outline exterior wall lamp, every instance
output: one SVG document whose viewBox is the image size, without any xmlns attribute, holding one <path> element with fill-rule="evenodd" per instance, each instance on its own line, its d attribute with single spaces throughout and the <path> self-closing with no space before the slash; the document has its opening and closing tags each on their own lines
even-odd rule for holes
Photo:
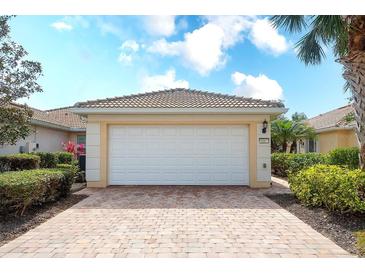
<svg viewBox="0 0 365 274">
<path fill-rule="evenodd" d="M 262 129 L 262 133 L 265 134 L 267 132 L 268 122 L 267 123 L 266 118 L 263 123 Z"/>
</svg>

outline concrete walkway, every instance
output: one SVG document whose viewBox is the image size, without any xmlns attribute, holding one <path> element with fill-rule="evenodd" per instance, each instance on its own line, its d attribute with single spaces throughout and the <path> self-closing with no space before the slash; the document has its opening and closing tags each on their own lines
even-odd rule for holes
<svg viewBox="0 0 365 274">
<path fill-rule="evenodd" d="M 246 187 L 203 186 L 145 186 L 113 187 L 97 190 L 85 189 L 80 192 L 91 194 L 88 198 L 0 248 L 0 256 L 5 257 L 349 257 L 348 253 L 287 211 L 263 195 L 267 192 L 289 191 L 284 187 L 279 185 L 267 190 L 253 190 Z"/>
</svg>

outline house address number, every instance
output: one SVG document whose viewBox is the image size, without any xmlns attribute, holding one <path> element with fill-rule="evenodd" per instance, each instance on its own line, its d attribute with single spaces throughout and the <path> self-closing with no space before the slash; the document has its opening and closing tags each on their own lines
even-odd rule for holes
<svg viewBox="0 0 365 274">
<path fill-rule="evenodd" d="M 259 144 L 269 144 L 269 138 L 259 138 Z"/>
</svg>

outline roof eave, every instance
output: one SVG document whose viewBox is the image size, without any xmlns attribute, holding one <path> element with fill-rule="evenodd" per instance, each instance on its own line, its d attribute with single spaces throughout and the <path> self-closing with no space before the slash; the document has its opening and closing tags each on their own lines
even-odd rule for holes
<svg viewBox="0 0 365 274">
<path fill-rule="evenodd" d="M 86 131 L 86 128 L 76 128 L 64 126 L 48 122 L 32 118 L 31 120 L 31 124 L 34 125 L 46 127 L 59 130 L 71 132 L 75 132 Z"/>
<path fill-rule="evenodd" d="M 318 133 L 328 132 L 333 131 L 348 130 L 352 130 L 356 128 L 355 126 L 341 127 L 332 126 L 330 127 L 323 128 L 317 129 L 315 129 L 315 132 Z"/>
<path fill-rule="evenodd" d="M 74 113 L 82 115 L 99 114 L 158 114 L 260 114 L 279 115 L 285 113 L 289 109 L 282 107 L 261 107 L 257 108 L 75 108 L 69 109 Z"/>
</svg>

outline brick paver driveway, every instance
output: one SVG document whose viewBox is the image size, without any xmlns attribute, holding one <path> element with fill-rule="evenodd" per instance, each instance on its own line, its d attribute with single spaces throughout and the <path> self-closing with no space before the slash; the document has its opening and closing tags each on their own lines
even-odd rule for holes
<svg viewBox="0 0 365 274">
<path fill-rule="evenodd" d="M 245 187 L 162 186 L 133 186 L 131 187 L 110 187 L 106 189 L 92 191 L 91 196 L 69 209 L 0 248 L 0 256 L 9 257 L 264 257 L 331 257 L 350 256 L 345 251 L 263 195 L 263 191 L 249 189 Z"/>
</svg>

